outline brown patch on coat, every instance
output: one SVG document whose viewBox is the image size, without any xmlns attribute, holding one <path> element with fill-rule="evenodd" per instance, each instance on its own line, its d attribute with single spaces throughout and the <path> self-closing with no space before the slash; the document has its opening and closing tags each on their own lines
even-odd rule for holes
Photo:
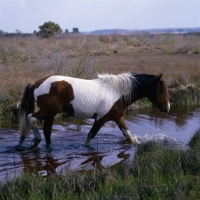
<svg viewBox="0 0 200 200">
<path fill-rule="evenodd" d="M 40 96 L 38 96 L 37 102 L 39 108 L 44 112 L 55 114 L 59 113 L 64 112 L 72 116 L 74 115 L 74 111 L 73 107 L 70 103 L 74 98 L 74 94 L 72 86 L 68 82 L 64 81 L 56 81 L 51 84 L 51 86 L 50 90 L 48 94 L 44 94 Z M 44 80 L 41 80 L 36 83 L 36 88 L 38 83 L 39 85 L 47 79 L 42 79 Z"/>
</svg>

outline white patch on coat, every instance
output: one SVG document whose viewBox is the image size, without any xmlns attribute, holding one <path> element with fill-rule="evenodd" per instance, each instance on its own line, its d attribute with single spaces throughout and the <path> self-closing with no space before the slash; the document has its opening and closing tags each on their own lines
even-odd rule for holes
<svg viewBox="0 0 200 200">
<path fill-rule="evenodd" d="M 37 102 L 38 96 L 49 93 L 52 83 L 58 81 L 65 81 L 71 84 L 72 86 L 75 98 L 70 102 L 74 109 L 75 113 L 75 117 L 88 118 L 92 118 L 95 112 L 97 115 L 97 119 L 98 119 L 105 115 L 111 108 L 116 101 L 123 95 L 127 95 L 131 90 L 131 85 L 130 74 L 119 75 L 99 75 L 99 79 L 90 80 L 80 79 L 70 77 L 60 76 L 52 76 L 46 79 L 34 92 L 34 97 Z"/>
</svg>

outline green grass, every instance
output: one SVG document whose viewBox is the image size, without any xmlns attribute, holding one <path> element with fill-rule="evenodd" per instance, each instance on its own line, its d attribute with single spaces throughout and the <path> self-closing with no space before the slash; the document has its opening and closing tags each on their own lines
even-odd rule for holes
<svg viewBox="0 0 200 200">
<path fill-rule="evenodd" d="M 18 126 L 19 122 L 19 111 L 16 105 L 17 104 L 7 105 L 7 103 L 4 103 L 4 105 L 2 109 L 1 108 L 2 112 L 1 114 L 0 112 L 0 127 L 9 127 L 9 128 Z M 1 103 L 0 105 L 1 107 Z"/>
<path fill-rule="evenodd" d="M 38 175 L 25 173 L 13 180 L 9 181 L 5 184 L 0 184 L 0 199 L 80 199 L 125 199 L 194 199 L 200 199 L 200 154 L 199 150 L 200 146 L 200 130 L 197 130 L 193 137 L 191 139 L 188 148 L 184 150 L 169 141 L 158 142 L 154 141 L 150 141 L 146 143 L 137 145 L 137 150 L 133 162 L 129 163 L 121 163 L 115 166 L 105 169 L 96 169 L 91 171 L 73 172 L 67 171 L 65 175 L 53 175 L 47 178 L 44 178 Z"/>
<path fill-rule="evenodd" d="M 186 86 L 188 87 L 178 88 L 173 88 L 169 90 L 170 97 L 170 101 L 173 105 L 180 106 L 196 106 L 200 104 L 200 100 L 199 98 L 200 92 L 199 88 L 196 88 L 192 86 Z"/>
<path fill-rule="evenodd" d="M 192 148 L 199 148 L 200 146 L 200 129 L 198 129 L 190 140 L 188 145 Z"/>
</svg>

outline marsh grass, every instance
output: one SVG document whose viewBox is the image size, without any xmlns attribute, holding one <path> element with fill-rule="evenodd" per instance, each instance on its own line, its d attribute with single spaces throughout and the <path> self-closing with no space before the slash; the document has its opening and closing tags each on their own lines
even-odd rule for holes
<svg viewBox="0 0 200 200">
<path fill-rule="evenodd" d="M 188 144 L 191 148 L 199 148 L 200 146 L 200 129 L 196 130 L 196 131 L 193 136 L 190 140 Z"/>
<path fill-rule="evenodd" d="M 62 38 L 53 38 L 48 40 L 39 38 L 0 38 L 0 58 L 2 77 L 3 77 L 7 68 L 11 77 L 12 76 L 20 71 L 20 77 L 23 77 L 24 81 L 27 82 L 31 79 L 34 80 L 30 75 L 34 74 L 34 76 L 39 78 L 53 74 L 69 74 L 67 72 L 76 73 L 81 77 L 79 70 L 80 66 L 85 69 L 92 64 L 95 65 L 104 72 L 108 72 L 119 73 L 123 71 L 134 71 L 140 73 L 159 73 L 164 72 L 166 77 L 168 78 L 168 84 L 171 85 L 178 80 L 184 83 L 184 84 L 193 82 L 192 77 L 199 72 L 199 62 L 192 58 L 189 60 L 180 60 L 192 55 L 200 50 L 200 37 L 197 35 L 180 35 L 168 33 L 166 34 L 153 35 L 146 33 L 141 34 L 123 35 L 116 34 L 110 35 L 73 35 Z M 160 60 L 152 60 L 152 57 L 145 57 L 148 55 L 156 55 Z M 139 60 L 133 55 L 138 54 L 143 57 L 143 60 Z M 161 62 L 165 63 L 165 66 L 160 66 Z M 169 58 L 162 57 L 169 54 Z M 134 56 L 133 60 L 128 58 Z M 170 57 L 171 57 L 173 62 L 171 62 Z M 69 68 L 75 68 L 72 70 Z"/>
<path fill-rule="evenodd" d="M 1 112 L 0 117 L 1 115 L 0 119 L 0 123 L 2 127 L 14 128 L 18 128 L 19 120 L 19 110 L 16 104 L 12 104 L 14 105 L 8 105 L 1 109 L 2 110 L 2 114 Z"/>
<path fill-rule="evenodd" d="M 172 105 L 181 106 L 194 106 L 199 104 L 200 100 L 200 95 L 199 97 L 200 92 L 199 88 L 197 88 L 193 86 L 184 86 L 182 85 L 175 88 L 171 88 L 169 91 L 170 95 L 170 97 Z"/>
<path fill-rule="evenodd" d="M 200 139 L 199 130 L 198 130 L 191 139 L 188 148 L 183 149 L 178 145 L 171 141 L 166 140 L 162 141 L 150 141 L 142 144 L 138 144 L 134 160 L 130 163 L 120 163 L 112 167 L 106 169 L 100 168 L 89 171 L 75 172 L 71 172 L 67 170 L 65 175 L 55 175 L 55 174 L 45 178 L 33 173 L 24 173 L 13 180 L 9 180 L 4 184 L 0 184 L 0 199 L 69 199 L 142 199 L 200 199 L 200 162 L 199 143 Z"/>
<path fill-rule="evenodd" d="M 68 70 L 68 75 L 73 77 L 80 78 L 90 79 L 99 73 L 101 73 L 101 69 L 98 64 L 99 63 L 94 60 L 96 59 L 92 59 L 86 54 L 82 54 L 80 57 L 80 58 L 79 62 L 70 68 Z"/>
<path fill-rule="evenodd" d="M 141 34 L 119 35 L 121 34 L 101 35 L 69 35 L 62 38 L 58 38 L 44 39 L 35 37 L 25 38 L 15 37 L 17 38 L 0 38 L 0 113 L 8 106 L 19 101 L 26 85 L 40 79 L 54 74 L 67 75 L 81 78 L 92 79 L 96 77 L 97 73 L 109 73 L 116 74 L 129 71 L 131 72 L 153 74 L 158 75 L 162 72 L 171 92 L 171 100 L 174 105 L 199 105 L 200 101 L 199 97 L 200 93 L 199 86 L 200 88 L 200 59 L 198 53 L 200 50 L 200 36 L 195 34 L 185 35 L 171 34 L 173 33 L 151 35 L 145 32 Z M 152 105 L 145 99 L 135 103 L 136 107 L 148 106 Z M 6 93 L 6 104 L 3 100 Z"/>
</svg>

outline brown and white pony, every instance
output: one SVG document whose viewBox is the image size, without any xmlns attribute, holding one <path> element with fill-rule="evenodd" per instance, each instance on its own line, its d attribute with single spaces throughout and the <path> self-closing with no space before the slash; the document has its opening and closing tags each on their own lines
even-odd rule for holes
<svg viewBox="0 0 200 200">
<path fill-rule="evenodd" d="M 21 146 L 23 142 L 32 129 L 34 133 L 34 138 L 29 149 L 36 148 L 42 139 L 37 126 L 37 120 L 44 120 L 43 130 L 47 148 L 51 145 L 51 136 L 54 117 L 59 113 L 64 112 L 73 117 L 86 118 L 94 118 L 94 123 L 89 133 L 85 144 L 89 145 L 91 141 L 95 136 L 103 125 L 108 121 L 113 120 L 118 126 L 127 140 L 133 144 L 135 141 L 125 123 L 124 117 L 126 108 L 131 104 L 141 98 L 146 97 L 161 111 L 167 113 L 170 108 L 168 89 L 166 84 L 162 77 L 162 74 L 158 76 L 153 75 L 129 73 L 121 73 L 123 74 L 115 75 L 104 74 L 98 75 L 98 79 L 88 80 L 56 75 L 47 77 L 37 81 L 33 84 L 26 87 L 20 106 L 20 122 L 21 136 L 17 148 Z M 35 102 L 39 108 L 38 112 L 34 112 Z"/>
</svg>

